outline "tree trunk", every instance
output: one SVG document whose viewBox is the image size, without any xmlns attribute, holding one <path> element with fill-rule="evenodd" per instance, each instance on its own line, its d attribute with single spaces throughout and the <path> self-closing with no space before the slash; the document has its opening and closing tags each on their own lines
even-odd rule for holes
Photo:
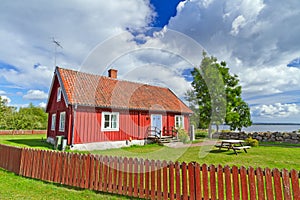
<svg viewBox="0 0 300 200">
<path fill-rule="evenodd" d="M 208 133 L 209 139 L 212 139 L 212 126 L 213 125 L 209 124 L 208 129 Z"/>
</svg>

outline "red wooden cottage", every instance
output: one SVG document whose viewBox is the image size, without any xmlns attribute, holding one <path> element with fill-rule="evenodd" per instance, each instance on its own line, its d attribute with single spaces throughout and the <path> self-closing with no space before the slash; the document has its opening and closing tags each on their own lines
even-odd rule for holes
<svg viewBox="0 0 300 200">
<path fill-rule="evenodd" d="M 49 94 L 48 103 L 46 109 L 48 116 L 48 120 L 47 141 L 54 144 L 56 136 L 63 135 L 67 140 L 67 144 L 74 148 L 97 149 L 123 146 L 128 143 L 135 144 L 142 144 L 149 134 L 155 134 L 160 137 L 174 134 L 171 129 L 180 127 L 188 131 L 189 127 L 189 117 L 192 112 L 171 90 L 167 88 L 132 82 L 117 79 L 117 70 L 109 70 L 108 77 L 75 71 L 56 67 Z M 108 145 L 114 144 L 114 146 Z"/>
</svg>

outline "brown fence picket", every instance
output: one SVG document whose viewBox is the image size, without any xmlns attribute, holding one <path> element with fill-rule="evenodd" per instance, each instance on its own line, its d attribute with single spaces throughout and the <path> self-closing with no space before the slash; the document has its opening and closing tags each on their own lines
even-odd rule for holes
<svg viewBox="0 0 300 200">
<path fill-rule="evenodd" d="M 98 173 L 97 171 L 98 177 L 98 182 L 97 187 L 98 189 L 96 190 L 101 191 L 103 191 L 103 174 L 104 156 L 99 156 L 98 159 Z"/>
<path fill-rule="evenodd" d="M 146 159 L 145 162 L 145 198 L 148 199 L 149 199 L 150 195 L 149 190 L 150 192 L 150 163 L 148 159 Z"/>
<path fill-rule="evenodd" d="M 289 200 L 293 199 L 291 197 L 290 182 L 289 174 L 288 170 L 284 169 L 282 171 L 283 190 L 284 194 L 284 198 L 285 200 Z"/>
<path fill-rule="evenodd" d="M 180 179 L 181 181 L 180 176 L 180 164 L 177 160 L 175 163 L 175 169 L 176 185 L 176 199 L 179 200 L 181 199 L 181 190 Z"/>
<path fill-rule="evenodd" d="M 233 196 L 235 200 L 240 200 L 240 193 L 239 184 L 240 186 L 239 181 L 239 171 L 237 167 L 238 166 L 233 166 L 232 169 L 232 173 L 233 189 L 234 194 Z"/>
<path fill-rule="evenodd" d="M 258 199 L 261 200 L 265 200 L 265 196 L 264 191 L 265 191 L 264 189 L 264 185 L 263 172 L 261 168 L 257 168 L 256 171 L 256 175 L 258 194 Z"/>
<path fill-rule="evenodd" d="M 291 175 L 291 181 L 293 193 L 293 198 L 296 199 L 300 199 L 300 194 L 299 179 L 300 175 L 299 177 L 300 174 L 297 171 L 293 169 L 293 171 L 292 169 L 290 173 Z"/>
<path fill-rule="evenodd" d="M 250 199 L 256 199 L 256 185 L 255 176 L 255 172 L 253 168 L 251 167 L 249 167 L 248 172 L 249 189 L 250 191 Z"/>
<path fill-rule="evenodd" d="M 129 158 L 129 162 L 128 173 L 128 182 L 129 180 L 128 187 L 128 195 L 131 196 L 133 195 L 133 159 L 131 158 Z"/>
<path fill-rule="evenodd" d="M 110 156 L 108 162 L 108 192 L 111 193 L 112 193 L 113 189 L 112 190 L 113 185 L 112 187 L 113 181 L 113 170 L 114 172 L 113 167 L 113 158 L 114 157 Z"/>
<path fill-rule="evenodd" d="M 229 166 L 225 166 L 224 168 L 225 180 L 225 185 L 226 195 L 226 199 L 232 199 L 232 190 L 231 175 L 231 171 Z"/>
<path fill-rule="evenodd" d="M 124 167 L 123 182 L 123 195 L 127 195 L 127 189 L 128 191 L 127 184 L 128 186 L 127 182 L 127 178 L 128 166 L 128 160 L 125 156 L 124 161 Z"/>
<path fill-rule="evenodd" d="M 155 199 L 156 197 L 156 187 L 155 189 L 156 181 L 155 177 L 156 167 L 155 168 L 156 164 L 154 160 L 151 160 L 151 166 L 150 170 L 151 176 L 151 199 Z"/>
<path fill-rule="evenodd" d="M 113 159 L 113 193 L 117 193 L 118 191 L 117 184 L 118 186 L 118 178 L 117 180 L 118 176 L 118 159 L 119 158 L 115 157 Z"/>
<path fill-rule="evenodd" d="M 202 178 L 203 194 L 204 200 L 208 200 L 209 198 L 209 189 L 208 174 L 208 168 L 206 164 L 203 164 L 202 167 Z"/>
<path fill-rule="evenodd" d="M 170 189 L 169 196 L 170 200 L 174 200 L 175 197 L 174 196 L 175 193 L 173 192 L 175 191 L 174 188 L 175 179 L 173 178 L 175 177 L 174 170 L 174 164 L 171 160 L 169 163 L 169 191 Z"/>
<path fill-rule="evenodd" d="M 210 168 L 210 191 L 211 197 L 209 198 L 213 199 L 217 199 L 216 192 L 217 194 L 216 189 L 216 167 L 214 165 L 210 165 L 209 170 Z"/>
<path fill-rule="evenodd" d="M 248 200 L 248 191 L 247 176 L 247 171 L 245 167 L 240 167 L 240 180 L 241 188 L 242 200 Z"/>
<path fill-rule="evenodd" d="M 163 199 L 168 199 L 168 185 L 169 187 L 168 182 L 168 169 L 167 162 L 164 160 L 162 164 L 163 170 L 162 169 L 163 173 Z"/>
<path fill-rule="evenodd" d="M 96 175 L 95 170 L 95 157 L 94 155 L 90 155 L 90 167 L 89 172 L 90 170 L 89 177 L 89 189 L 92 190 L 94 189 L 95 183 L 95 179 Z"/>
<path fill-rule="evenodd" d="M 187 180 L 187 166 L 185 162 L 184 161 L 181 165 L 182 177 L 182 190 L 183 200 L 187 200 L 188 198 L 188 190 L 187 185 L 188 187 Z"/>
<path fill-rule="evenodd" d="M 266 168 L 265 171 L 265 175 L 266 191 L 266 199 L 270 200 L 274 200 L 273 188 L 272 179 L 272 174 L 270 169 L 268 168 Z"/>
<path fill-rule="evenodd" d="M 144 184 L 144 180 L 145 172 L 144 167 L 145 169 L 145 164 L 143 159 L 140 159 L 139 166 L 139 171 L 140 169 L 139 173 L 140 177 L 139 182 L 139 192 L 138 197 L 140 198 L 144 198 L 145 193 Z"/>
<path fill-rule="evenodd" d="M 108 160 L 108 156 L 104 156 L 103 163 L 103 190 L 101 191 L 107 192 L 108 186 L 108 170 L 109 172 L 108 165 L 109 165 Z"/>
<path fill-rule="evenodd" d="M 195 193 L 195 177 L 194 179 L 195 175 L 195 168 L 193 163 L 191 161 L 188 165 L 188 172 L 189 182 L 188 180 L 189 186 L 189 192 L 190 196 L 189 194 L 191 200 L 196 200 Z"/>
<path fill-rule="evenodd" d="M 156 173 L 157 171 L 156 176 L 156 187 L 157 199 L 160 200 L 162 197 L 162 193 L 161 178 L 161 163 L 158 159 L 158 161 L 156 161 L 156 170 L 157 168 Z"/>
<path fill-rule="evenodd" d="M 138 160 L 136 157 L 133 161 L 133 166 L 134 178 L 133 176 L 134 181 L 132 182 L 134 182 L 133 195 L 134 197 L 138 197 L 138 187 L 139 189 L 138 180 L 139 175 L 138 170 Z"/>
<path fill-rule="evenodd" d="M 119 194 L 121 195 L 123 191 L 122 183 L 124 170 L 123 167 L 123 160 L 122 158 L 118 158 L 118 194 Z"/>
<path fill-rule="evenodd" d="M 218 187 L 218 199 L 224 199 L 224 173 L 223 169 L 224 170 L 222 166 L 220 165 L 218 165 L 217 170 Z"/>
<path fill-rule="evenodd" d="M 202 199 L 202 195 L 201 182 L 201 175 L 200 177 L 201 168 L 199 164 L 200 163 L 195 163 L 195 174 L 194 172 L 195 176 L 194 178 L 195 180 L 195 191 L 196 193 L 195 198 L 198 199 Z"/>
<path fill-rule="evenodd" d="M 282 200 L 282 189 L 281 178 L 279 170 L 275 168 L 276 169 L 273 169 L 274 184 L 274 188 L 276 200 Z"/>
</svg>

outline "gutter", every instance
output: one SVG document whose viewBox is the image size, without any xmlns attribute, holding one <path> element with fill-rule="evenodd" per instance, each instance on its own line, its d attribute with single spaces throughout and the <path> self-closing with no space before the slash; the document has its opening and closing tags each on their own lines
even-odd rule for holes
<svg viewBox="0 0 300 200">
<path fill-rule="evenodd" d="M 76 115 L 77 103 L 74 107 L 73 112 L 73 119 L 72 132 L 71 145 L 69 146 L 73 147 L 74 141 L 74 127 L 76 119 Z"/>
</svg>

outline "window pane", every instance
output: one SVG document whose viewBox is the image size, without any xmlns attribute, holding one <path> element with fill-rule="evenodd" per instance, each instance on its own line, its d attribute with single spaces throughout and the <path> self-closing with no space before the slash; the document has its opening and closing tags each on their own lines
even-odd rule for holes
<svg viewBox="0 0 300 200">
<path fill-rule="evenodd" d="M 117 122 L 112 122 L 112 127 L 110 128 L 117 128 Z"/>
<path fill-rule="evenodd" d="M 111 116 L 111 120 L 112 122 L 116 122 L 117 120 L 117 115 L 116 114 L 112 114 Z"/>
</svg>

